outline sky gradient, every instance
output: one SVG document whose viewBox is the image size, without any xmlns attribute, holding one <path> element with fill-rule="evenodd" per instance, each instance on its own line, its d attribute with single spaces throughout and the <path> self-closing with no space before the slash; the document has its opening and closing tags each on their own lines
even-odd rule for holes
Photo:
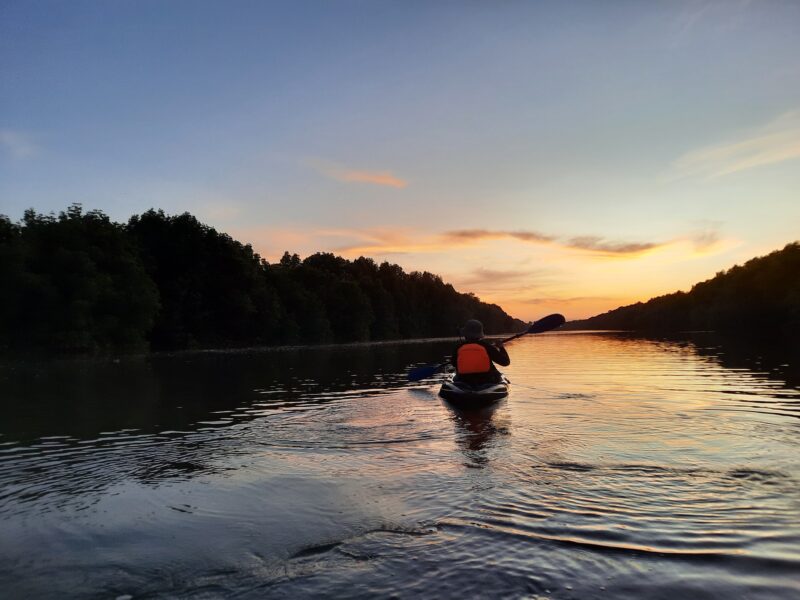
<svg viewBox="0 0 800 600">
<path fill-rule="evenodd" d="M 174 213 L 185 211 L 253 246 L 270 261 L 290 252 L 331 251 L 353 258 L 363 254 L 411 269 L 428 270 L 525 320 L 557 311 L 575 319 L 692 285 L 732 265 L 800 239 L 800 3 L 791 1 L 585 2 L 204 2 L 200 1 L 36 2 L 0 3 L 0 212 L 18 220 L 28 206 L 47 213 L 77 202 L 122 221 L 153 206 Z"/>
</svg>

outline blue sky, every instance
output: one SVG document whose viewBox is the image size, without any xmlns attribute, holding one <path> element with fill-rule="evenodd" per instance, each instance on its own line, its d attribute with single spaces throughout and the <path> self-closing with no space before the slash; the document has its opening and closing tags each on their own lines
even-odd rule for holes
<svg viewBox="0 0 800 600">
<path fill-rule="evenodd" d="M 0 211 L 17 220 L 28 206 L 47 213 L 77 201 L 122 220 L 151 207 L 190 212 L 274 258 L 286 249 L 306 254 L 317 249 L 387 259 L 409 268 L 429 269 L 526 319 L 552 309 L 579 317 L 690 285 L 722 269 L 800 238 L 800 3 L 787 1 L 595 2 L 7 2 L 0 5 Z"/>
</svg>

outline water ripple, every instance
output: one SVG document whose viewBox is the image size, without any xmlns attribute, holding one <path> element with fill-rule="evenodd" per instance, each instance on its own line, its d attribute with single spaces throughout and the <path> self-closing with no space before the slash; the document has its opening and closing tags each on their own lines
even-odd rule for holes
<svg viewBox="0 0 800 600">
<path fill-rule="evenodd" d="M 11 597 L 350 597 L 671 598 L 745 597 L 768 600 L 797 597 L 800 566 L 800 442 L 797 433 L 800 390 L 787 383 L 788 362 L 740 360 L 723 346 L 606 334 L 525 337 L 511 347 L 511 398 L 483 411 L 460 412 L 437 399 L 435 383 L 410 385 L 403 379 L 408 365 L 437 361 L 450 344 L 311 349 L 280 352 L 185 355 L 129 363 L 35 366 L 48 376 L 31 378 L 18 366 L 2 380 L 4 418 L 0 436 L 0 581 Z"/>
</svg>

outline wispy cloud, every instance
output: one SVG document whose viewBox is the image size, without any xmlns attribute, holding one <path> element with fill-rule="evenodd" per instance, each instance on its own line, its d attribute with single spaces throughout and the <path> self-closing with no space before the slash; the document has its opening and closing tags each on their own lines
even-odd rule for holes
<svg viewBox="0 0 800 600">
<path fill-rule="evenodd" d="M 557 303 L 567 305 L 590 302 L 606 301 L 615 300 L 614 298 L 603 296 L 593 296 L 563 297 L 557 296 L 549 297 L 539 296 L 530 298 L 516 299 L 516 302 L 533 305 L 544 304 L 550 304 Z"/>
<path fill-rule="evenodd" d="M 609 240 L 598 236 L 581 236 L 570 238 L 564 245 L 571 248 L 604 254 L 615 255 L 636 254 L 662 246 L 665 244 L 649 242 L 625 242 Z"/>
<path fill-rule="evenodd" d="M 723 142 L 691 151 L 678 158 L 673 164 L 668 179 L 678 179 L 688 177 L 715 178 L 753 168 L 800 158 L 800 110 L 795 110 L 784 114 L 766 125 L 751 131 L 740 139 Z"/>
<path fill-rule="evenodd" d="M 685 9 L 679 12 L 675 22 L 676 30 L 676 35 L 681 38 L 690 32 L 694 27 L 706 15 L 713 9 L 714 5 L 712 2 L 704 1 L 690 3 Z"/>
<path fill-rule="evenodd" d="M 382 172 L 356 171 L 346 171 L 331 175 L 337 179 L 345 182 L 366 183 L 397 188 L 401 189 L 407 187 L 408 182 L 395 176 L 390 172 L 386 171 Z"/>
<path fill-rule="evenodd" d="M 390 171 L 384 170 L 378 171 L 348 168 L 343 166 L 325 161 L 316 161 L 309 161 L 313 168 L 325 176 L 340 182 L 351 183 L 369 184 L 400 189 L 404 188 L 408 186 L 408 181 L 397 176 Z"/>
<path fill-rule="evenodd" d="M 592 235 L 578 236 L 558 236 L 523 230 L 456 230 L 437 233 L 421 234 L 409 228 L 329 229 L 298 230 L 289 235 L 288 230 L 275 231 L 271 229 L 238 229 L 238 234 L 249 239 L 291 239 L 291 246 L 302 251 L 330 251 L 348 257 L 368 256 L 383 257 L 406 255 L 444 255 L 462 248 L 480 248 L 494 242 L 509 241 L 565 252 L 564 256 L 585 256 L 590 259 L 611 260 L 635 259 L 656 251 L 673 247 L 689 247 L 698 256 L 717 252 L 727 246 L 718 231 L 718 224 L 703 221 L 698 229 L 664 240 L 651 242 L 621 240 Z M 516 271 L 497 271 L 486 268 L 480 268 L 461 278 L 462 283 L 477 284 L 483 279 L 496 282 L 534 274 L 527 267 Z"/>
<path fill-rule="evenodd" d="M 527 231 L 515 230 L 511 231 L 497 230 L 480 230 L 457 230 L 444 233 L 443 238 L 451 242 L 467 244 L 485 240 L 508 238 L 527 243 L 552 244 L 572 249 L 585 251 L 603 255 L 612 256 L 635 255 L 658 247 L 665 244 L 652 242 L 629 242 L 614 240 L 609 240 L 599 236 L 580 236 L 568 238 L 563 238 L 534 231 Z"/>
<path fill-rule="evenodd" d="M 735 29 L 747 21 L 749 8 L 752 3 L 751 0 L 690 0 L 677 14 L 673 27 L 674 33 L 672 45 L 676 46 L 681 44 L 691 37 L 695 29 L 699 29 L 698 35 L 708 35 L 709 30 L 714 31 Z"/>
<path fill-rule="evenodd" d="M 459 283 L 467 285 L 478 285 L 488 283 L 495 285 L 501 284 L 511 283 L 515 284 L 520 281 L 527 281 L 536 278 L 542 279 L 551 275 L 550 271 L 543 269 L 500 269 L 476 268 L 465 277 L 460 278 Z"/>
<path fill-rule="evenodd" d="M 489 282 L 494 283 L 512 281 L 517 281 L 521 279 L 527 279 L 532 276 L 537 274 L 537 271 L 528 269 L 492 269 L 476 268 L 469 275 L 461 280 L 465 283 L 472 284 Z"/>
<path fill-rule="evenodd" d="M 21 159 L 30 158 L 36 155 L 39 151 L 39 147 L 34 141 L 31 135 L 23 132 L 4 129 L 0 131 L 0 145 L 6 153 L 16 159 Z"/>
<path fill-rule="evenodd" d="M 339 246 L 332 249 L 336 252 L 349 256 L 366 255 L 387 255 L 433 253 L 445 252 L 463 246 L 478 245 L 481 241 L 493 238 L 482 238 L 473 240 L 463 239 L 458 241 L 445 237 L 437 237 L 418 240 L 414 239 L 386 241 L 367 241 Z M 588 237 L 574 238 L 565 242 L 542 242 L 547 243 L 554 247 L 559 247 L 584 253 L 599 258 L 633 258 L 646 252 L 666 246 L 670 243 L 645 243 L 603 242 L 601 238 Z M 496 239 L 509 236 L 497 236 Z M 588 240 L 599 240 L 593 243 Z"/>
<path fill-rule="evenodd" d="M 471 230 L 460 230 L 450 231 L 443 234 L 444 238 L 454 242 L 474 242 L 479 240 L 492 239 L 511 238 L 526 242 L 549 242 L 554 241 L 555 237 L 531 231 L 494 231 L 482 229 L 473 229 Z"/>
<path fill-rule="evenodd" d="M 438 235 L 422 237 L 415 237 L 405 234 L 388 235 L 386 231 L 357 235 L 364 241 L 338 247 L 334 250 L 347 254 L 397 254 L 444 251 L 460 246 L 470 246 L 493 240 L 510 239 L 529 244 L 551 245 L 584 252 L 603 257 L 617 257 L 634 256 L 663 246 L 668 243 L 644 242 L 633 242 L 610 240 L 597 236 L 580 236 L 568 238 L 562 238 L 537 232 L 517 230 L 511 231 L 475 229 L 448 231 Z"/>
<path fill-rule="evenodd" d="M 346 237 L 353 241 L 349 243 L 337 246 L 332 250 L 347 255 L 371 255 L 380 254 L 384 255 L 435 252 L 446 250 L 449 246 L 441 242 L 437 237 L 427 236 L 416 236 L 406 229 L 396 229 L 378 228 L 378 229 L 343 231 L 336 232 L 341 237 Z M 332 232 L 323 232 L 329 234 Z"/>
<path fill-rule="evenodd" d="M 694 233 L 689 236 L 689 239 L 693 242 L 695 250 L 699 251 L 703 251 L 713 247 L 721 240 L 720 235 L 718 231 L 711 229 L 706 229 Z"/>
</svg>

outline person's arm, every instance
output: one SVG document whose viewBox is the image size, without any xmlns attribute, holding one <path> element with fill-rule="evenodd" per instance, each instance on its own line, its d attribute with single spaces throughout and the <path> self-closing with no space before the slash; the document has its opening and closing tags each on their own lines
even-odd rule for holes
<svg viewBox="0 0 800 600">
<path fill-rule="evenodd" d="M 495 343 L 486 343 L 485 346 L 492 362 L 502 366 L 506 366 L 510 365 L 510 358 L 502 343 L 498 341 Z"/>
</svg>

